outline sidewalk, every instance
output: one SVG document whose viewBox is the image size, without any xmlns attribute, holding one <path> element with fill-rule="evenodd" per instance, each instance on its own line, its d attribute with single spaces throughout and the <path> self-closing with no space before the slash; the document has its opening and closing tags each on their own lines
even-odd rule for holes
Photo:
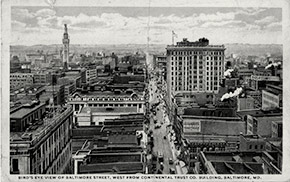
<svg viewBox="0 0 290 182">
<path fill-rule="evenodd" d="M 177 158 L 177 151 L 175 147 L 174 142 L 175 141 L 171 140 L 171 132 L 172 130 L 170 126 L 169 132 L 167 134 L 167 139 L 170 145 L 170 148 L 172 152 L 173 159 L 175 162 L 176 170 L 177 174 L 183 174 L 181 167 L 179 163 L 179 160 Z M 170 124 L 170 122 L 167 113 L 165 116 L 165 124 Z M 177 163 L 178 161 L 178 165 Z"/>
</svg>

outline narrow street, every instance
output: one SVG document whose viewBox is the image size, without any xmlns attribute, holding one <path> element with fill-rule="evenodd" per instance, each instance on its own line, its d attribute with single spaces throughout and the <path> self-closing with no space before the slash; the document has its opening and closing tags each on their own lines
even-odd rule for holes
<svg viewBox="0 0 290 182">
<path fill-rule="evenodd" d="M 160 97 L 159 90 L 157 87 L 157 85 L 156 81 L 151 80 L 149 83 L 149 91 L 150 95 L 149 100 L 149 106 L 151 110 L 152 106 L 157 105 L 155 109 L 156 115 L 155 115 L 151 111 L 150 118 L 150 124 L 149 129 L 153 131 L 154 143 L 153 152 L 157 157 L 158 159 L 158 154 L 161 154 L 163 157 L 163 165 L 164 169 L 160 171 L 164 174 L 170 174 L 170 168 L 174 169 L 176 172 L 175 163 L 169 164 L 169 159 L 172 159 L 172 162 L 174 162 L 173 159 L 172 147 L 169 141 L 169 128 L 167 127 L 169 124 L 169 120 L 165 117 L 164 110 L 165 112 L 163 101 Z M 157 162 L 157 170 L 160 169 L 160 165 L 161 161 Z M 158 122 L 154 123 L 154 120 Z M 156 104 L 159 103 L 158 105 Z M 160 126 L 159 128 L 157 127 Z"/>
</svg>

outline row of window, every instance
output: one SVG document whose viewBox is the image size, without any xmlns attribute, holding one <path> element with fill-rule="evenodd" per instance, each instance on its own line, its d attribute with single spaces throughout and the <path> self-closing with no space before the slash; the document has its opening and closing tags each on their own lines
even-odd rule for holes
<svg viewBox="0 0 290 182">
<path fill-rule="evenodd" d="M 192 85 L 188 86 L 187 88 L 185 87 L 180 87 L 182 86 L 176 87 L 175 86 L 175 91 L 188 91 L 192 90 L 192 89 Z M 202 90 L 203 88 L 203 86 L 201 85 L 198 87 Z M 193 87 L 195 89 L 199 88 L 196 86 Z"/>
<path fill-rule="evenodd" d="M 222 51 L 171 51 L 171 54 L 174 55 L 224 55 L 224 52 Z"/>
<path fill-rule="evenodd" d="M 190 66 L 185 66 L 181 67 L 183 66 L 175 67 L 171 67 L 172 72 L 173 71 L 176 70 L 176 71 L 180 70 L 178 71 L 185 70 L 189 70 L 187 71 L 194 69 L 192 70 L 196 70 L 198 68 L 201 70 L 203 69 L 203 66 L 202 65 L 198 67 L 196 66 L 194 66 L 188 65 Z M 220 65 L 219 67 L 215 66 L 216 67 L 206 67 L 206 70 L 222 70 L 222 68 Z M 213 69 L 210 69 L 211 68 Z"/>
<path fill-rule="evenodd" d="M 180 57 L 176 56 L 175 57 L 173 56 L 171 57 L 172 63 L 175 59 L 175 61 L 179 61 L 179 63 L 183 63 L 181 62 L 186 61 L 192 62 L 193 59 L 196 64 L 197 59 L 202 60 L 203 60 L 203 56 L 196 57 L 198 56 L 190 57 L 184 57 L 178 56 Z M 207 56 L 206 59 L 207 61 L 212 60 L 217 60 L 215 61 L 221 60 L 219 61 L 223 60 L 223 57 L 221 56 L 217 56 L 211 57 Z M 201 62 L 200 64 L 202 64 Z"/>
<path fill-rule="evenodd" d="M 25 78 L 24 79 L 22 78 L 20 79 L 10 79 L 10 84 L 14 84 L 16 82 L 33 82 L 33 79 L 29 79 Z"/>
<path fill-rule="evenodd" d="M 250 149 L 263 149 L 264 147 L 264 145 L 251 145 L 250 143 L 249 148 Z"/>
<path fill-rule="evenodd" d="M 63 165 L 67 163 L 68 160 L 71 160 L 72 151 L 72 147 L 71 144 L 69 145 L 65 148 L 64 152 L 62 152 L 58 158 L 56 163 L 55 164 L 51 169 L 46 172 L 49 174 L 56 174 L 60 173 L 60 168 L 61 170 L 64 166 Z"/>
<path fill-rule="evenodd" d="M 139 108 L 142 108 L 142 104 L 92 104 L 88 104 L 88 106 L 93 107 L 109 107 L 107 106 L 112 107 L 137 107 L 139 105 Z"/>
<path fill-rule="evenodd" d="M 141 98 L 137 98 L 136 100 L 136 98 L 126 97 L 109 97 L 93 98 L 83 98 L 77 97 L 79 98 L 71 98 L 68 100 L 73 101 L 112 101 L 110 100 L 115 101 L 123 101 L 138 100 L 142 100 Z"/>
<path fill-rule="evenodd" d="M 46 171 L 53 163 L 58 156 L 66 146 L 70 139 L 70 132 L 69 134 L 72 118 L 72 116 L 69 116 L 64 123 L 60 125 L 58 129 L 52 134 L 50 136 L 39 148 L 34 154 L 32 158 L 32 166 L 34 166 L 34 171 L 33 169 L 34 174 L 40 174 L 46 172 Z"/>
<path fill-rule="evenodd" d="M 33 77 L 33 75 L 29 74 L 31 75 L 25 74 L 20 74 L 22 75 L 16 74 L 18 75 L 10 74 L 10 79 L 11 77 L 14 78 L 20 78 Z"/>
</svg>

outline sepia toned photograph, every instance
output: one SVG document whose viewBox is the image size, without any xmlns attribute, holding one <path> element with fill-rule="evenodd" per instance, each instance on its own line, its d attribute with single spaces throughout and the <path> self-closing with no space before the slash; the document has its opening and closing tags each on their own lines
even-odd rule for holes
<svg viewBox="0 0 290 182">
<path fill-rule="evenodd" d="M 28 175 L 67 175 L 67 179 L 76 179 L 80 175 L 108 175 L 110 180 L 120 179 L 129 174 L 133 179 L 151 180 L 163 179 L 222 180 L 224 175 L 233 180 L 253 180 L 260 179 L 262 175 L 281 176 L 285 168 L 283 150 L 285 135 L 285 118 L 283 114 L 283 66 L 286 60 L 283 54 L 283 34 L 282 27 L 283 7 L 207 6 L 190 5 L 184 6 L 160 6 L 157 2 L 149 0 L 139 5 L 113 3 L 106 6 L 69 5 L 58 5 L 58 1 L 48 0 L 39 4 L 29 4 L 11 5 L 10 14 L 9 60 L 5 60 L 9 66 L 9 81 L 6 88 L 10 91 L 7 124 L 9 156 L 9 175 L 23 179 Z"/>
</svg>

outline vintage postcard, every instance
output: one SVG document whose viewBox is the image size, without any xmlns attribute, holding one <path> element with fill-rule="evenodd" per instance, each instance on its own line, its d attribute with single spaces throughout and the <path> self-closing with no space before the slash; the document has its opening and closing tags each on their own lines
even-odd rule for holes
<svg viewBox="0 0 290 182">
<path fill-rule="evenodd" d="M 167 0 L 152 0 L 136 1 L 130 0 L 86 1 L 34 0 L 21 1 L 15 0 L 3 0 L 1 10 L 1 121 L 2 181 L 191 181 L 289 181 L 289 147 L 288 80 L 290 27 L 289 22 L 289 1 L 234 0 L 183 0 L 179 1 Z"/>
</svg>

